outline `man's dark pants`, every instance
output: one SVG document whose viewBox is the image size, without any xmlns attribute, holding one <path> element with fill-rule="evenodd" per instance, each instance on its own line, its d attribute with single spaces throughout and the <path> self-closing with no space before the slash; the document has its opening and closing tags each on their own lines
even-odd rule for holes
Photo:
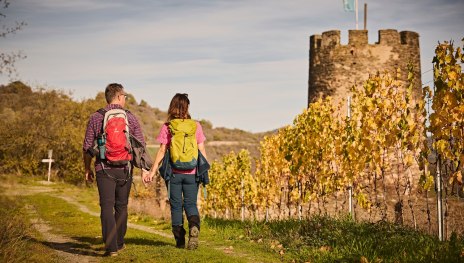
<svg viewBox="0 0 464 263">
<path fill-rule="evenodd" d="M 126 181 L 123 180 L 127 178 L 127 170 L 123 169 L 105 169 L 105 171 L 98 171 L 96 175 L 97 184 L 100 198 L 102 235 L 106 251 L 113 252 L 117 251 L 123 247 L 124 243 L 124 237 L 126 233 L 127 227 L 128 211 L 127 213 L 128 200 L 132 182 L 132 178 Z M 120 181 L 113 178 L 121 179 Z"/>
</svg>

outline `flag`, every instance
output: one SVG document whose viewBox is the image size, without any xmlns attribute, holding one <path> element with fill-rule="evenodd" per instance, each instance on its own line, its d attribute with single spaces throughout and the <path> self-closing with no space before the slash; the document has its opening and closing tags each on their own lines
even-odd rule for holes
<svg viewBox="0 0 464 263">
<path fill-rule="evenodd" d="M 343 0 L 344 8 L 345 11 L 347 12 L 351 12 L 355 11 L 355 0 Z"/>
</svg>

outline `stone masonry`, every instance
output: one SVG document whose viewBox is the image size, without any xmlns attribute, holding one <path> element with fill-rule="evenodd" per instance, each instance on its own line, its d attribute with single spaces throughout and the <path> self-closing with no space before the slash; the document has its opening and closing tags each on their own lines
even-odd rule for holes
<svg viewBox="0 0 464 263">
<path fill-rule="evenodd" d="M 368 43 L 368 30 L 349 30 L 349 41 L 347 45 L 340 45 L 340 30 L 334 30 L 325 32 L 320 35 L 311 35 L 310 40 L 308 94 L 308 104 L 318 99 L 319 97 L 332 96 L 335 103 L 341 102 L 345 101 L 350 89 L 353 85 L 360 85 L 368 78 L 369 74 L 374 74 L 378 71 L 383 72 L 387 70 L 391 73 L 396 72 L 396 69 L 400 68 L 402 81 L 407 79 L 407 66 L 409 62 L 414 66 L 415 82 L 414 97 L 417 98 L 421 93 L 421 76 L 419 42 L 419 37 L 418 33 L 410 31 L 399 31 L 391 29 L 379 30 L 379 41 L 373 45 Z"/>
</svg>

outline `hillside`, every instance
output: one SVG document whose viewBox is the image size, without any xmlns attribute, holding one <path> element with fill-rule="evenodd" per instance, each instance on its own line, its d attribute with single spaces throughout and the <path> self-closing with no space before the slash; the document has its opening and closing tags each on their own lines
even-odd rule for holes
<svg viewBox="0 0 464 263">
<path fill-rule="evenodd" d="M 14 82 L 7 85 L 0 85 L 0 116 L 8 125 L 9 129 L 0 130 L 1 141 L 10 141 L 24 137 L 21 141 L 28 148 L 34 144 L 39 152 L 46 152 L 45 148 L 53 147 L 56 151 L 64 148 L 71 150 L 61 143 L 59 147 L 54 147 L 57 142 L 56 137 L 72 137 L 73 148 L 78 151 L 83 139 L 83 135 L 89 115 L 106 104 L 103 92 L 98 93 L 94 99 L 89 99 L 79 102 L 73 100 L 70 94 L 55 90 L 48 90 L 37 88 L 32 88 L 20 82 Z M 252 157 L 259 157 L 259 142 L 267 133 L 259 133 L 255 134 L 238 129 L 232 129 L 221 127 L 215 127 L 209 120 L 199 120 L 203 127 L 207 140 L 206 144 L 209 160 L 218 160 L 223 155 L 232 151 L 237 152 L 241 149 L 246 149 L 250 151 Z M 142 127 L 148 145 L 152 148 L 153 153 L 157 147 L 155 139 L 162 125 L 167 118 L 167 112 L 152 106 L 142 99 L 139 104 L 133 95 L 129 94 L 126 107 L 136 115 Z M 24 133 L 25 128 L 28 134 L 19 135 L 16 133 Z M 21 154 L 18 146 L 18 157 Z M 38 164 L 30 169 L 35 170 Z M 0 151 L 7 151 L 7 149 L 0 149 Z M 36 139 L 29 142 L 30 138 Z"/>
</svg>

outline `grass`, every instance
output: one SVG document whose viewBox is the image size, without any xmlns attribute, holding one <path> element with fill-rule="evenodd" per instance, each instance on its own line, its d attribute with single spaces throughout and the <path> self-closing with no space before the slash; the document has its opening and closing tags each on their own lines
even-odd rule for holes
<svg viewBox="0 0 464 263">
<path fill-rule="evenodd" d="M 57 256 L 53 254 L 52 250 L 45 245 L 37 241 L 33 236 L 41 236 L 29 224 L 27 213 L 23 207 L 24 204 L 18 200 L 0 195 L 0 262 L 62 262 L 62 260 Z"/>
<path fill-rule="evenodd" d="M 268 223 L 258 222 L 233 222 L 222 220 L 211 220 L 210 224 L 217 228 L 230 229 L 232 225 L 236 229 L 242 229 L 241 235 L 245 235 L 245 238 L 253 240 L 262 240 L 282 255 L 283 261 L 308 262 L 369 262 L 464 262 L 464 237 L 459 237 L 455 234 L 448 242 L 440 242 L 436 237 L 427 235 L 415 230 L 385 222 L 375 224 L 369 223 L 357 223 L 347 218 L 336 219 L 325 217 L 315 217 L 308 220 L 299 221 L 295 220 L 277 221 Z"/>
<path fill-rule="evenodd" d="M 56 194 L 71 196 L 92 211 L 99 212 L 97 187 L 77 187 L 66 184 L 56 183 L 48 186 L 53 192 L 36 194 L 22 197 L 20 201 L 0 196 L 0 222 L 5 222 L 0 230 L 0 261 L 9 262 L 33 261 L 38 262 L 58 262 L 59 258 L 50 254 L 49 244 L 40 238 L 40 234 L 31 229 L 28 223 L 24 205 L 29 204 L 34 206 L 38 213 L 52 228 L 52 232 L 75 240 L 74 249 L 95 256 L 101 262 L 113 261 L 120 262 L 464 262 L 464 237 L 453 234 L 449 241 L 439 242 L 437 238 L 409 228 L 383 222 L 374 224 L 370 223 L 356 223 L 348 217 L 342 218 L 314 217 L 303 221 L 293 220 L 265 222 L 229 220 L 203 218 L 200 237 L 200 248 L 195 251 L 175 249 L 173 238 L 168 238 L 129 228 L 126 237 L 127 250 L 122 251 L 117 258 L 102 258 L 103 248 L 101 237 L 101 227 L 99 218 L 79 211 L 77 207 L 57 197 Z M 170 235 L 170 222 L 156 219 L 142 214 L 130 214 L 129 222 L 147 226 Z M 16 179 L 18 188 L 21 185 L 35 186 L 44 185 L 39 182 L 28 179 Z M 31 260 L 30 253 L 35 257 Z M 5 178 L 0 178 L 3 183 Z"/>
<path fill-rule="evenodd" d="M 191 251 L 180 249 L 176 249 L 174 245 L 174 239 L 162 237 L 142 231 L 132 229 L 128 229 L 126 236 L 126 242 L 127 248 L 117 258 L 101 258 L 102 262 L 110 261 L 123 262 L 137 261 L 148 262 L 248 262 L 260 259 L 251 250 L 228 254 L 223 252 L 224 243 L 220 240 L 213 242 L 212 231 L 201 231 L 201 240 L 208 242 L 208 246 L 203 246 L 200 242 L 200 248 L 195 251 Z M 41 217 L 52 225 L 56 234 L 68 236 L 82 243 L 79 247 L 88 248 L 93 251 L 101 251 L 98 255 L 103 254 L 103 246 L 101 238 L 101 231 L 99 218 L 88 215 L 77 210 L 76 207 L 59 198 L 53 197 L 47 194 L 38 194 L 31 196 L 24 197 L 25 202 L 34 204 Z M 161 223 L 152 219 L 132 215 L 132 219 L 138 223 L 148 225 L 168 233 L 170 232 L 170 227 L 167 222 Z M 263 255 L 269 259 L 264 262 L 277 262 L 272 255 Z M 225 246 L 228 248 L 229 244 Z"/>
</svg>

